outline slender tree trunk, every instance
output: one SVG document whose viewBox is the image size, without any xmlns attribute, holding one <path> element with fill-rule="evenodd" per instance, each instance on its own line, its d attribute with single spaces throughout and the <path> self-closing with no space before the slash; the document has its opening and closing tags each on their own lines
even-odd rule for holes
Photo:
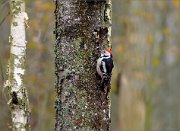
<svg viewBox="0 0 180 131">
<path fill-rule="evenodd" d="M 55 130 L 58 131 L 74 130 L 87 131 L 95 131 L 99 130 L 108 131 L 110 124 L 110 107 L 109 98 L 106 99 L 106 95 L 98 89 L 100 82 L 96 77 L 96 61 L 98 54 L 97 47 L 104 48 L 111 48 L 110 38 L 111 34 L 111 2 L 108 0 L 107 1 L 103 0 L 56 0 L 56 8 L 55 12 L 56 20 L 56 27 L 55 32 L 56 36 L 55 55 L 55 63 L 56 85 L 57 96 L 56 101 L 56 121 Z"/>
<path fill-rule="evenodd" d="M 24 0 L 11 0 L 10 4 L 11 8 L 12 21 L 11 22 L 11 33 L 9 39 L 11 45 L 10 56 L 8 72 L 8 79 L 6 82 L 5 86 L 9 88 L 10 99 L 8 103 L 10 107 L 11 110 L 12 124 L 13 131 L 25 131 L 30 130 L 29 121 L 28 123 L 29 117 L 29 103 L 27 93 L 27 91 L 24 85 L 24 79 L 23 81 L 25 70 L 25 60 L 26 50 L 25 29 L 25 25 L 28 18 L 28 17 L 25 11 L 25 4 Z"/>
</svg>

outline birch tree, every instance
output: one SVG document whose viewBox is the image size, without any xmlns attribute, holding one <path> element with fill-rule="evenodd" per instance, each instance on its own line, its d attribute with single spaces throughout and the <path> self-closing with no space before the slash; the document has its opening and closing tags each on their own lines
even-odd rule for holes
<svg viewBox="0 0 180 131">
<path fill-rule="evenodd" d="M 56 34 L 55 55 L 55 68 L 56 80 L 55 87 L 56 85 L 57 96 L 55 105 L 56 109 L 56 120 L 55 131 L 66 130 L 96 131 L 99 130 L 108 131 L 110 124 L 110 107 L 109 98 L 106 99 L 106 94 L 98 89 L 100 82 L 96 77 L 96 60 L 99 54 L 98 55 L 97 47 L 110 49 L 111 47 L 110 37 L 111 37 L 111 0 L 56 0 L 55 3 L 56 7 L 55 11 L 56 21 L 55 36 Z"/>
<path fill-rule="evenodd" d="M 6 87 L 9 89 L 10 99 L 8 102 L 9 106 L 11 110 L 12 123 L 12 127 L 13 131 L 25 131 L 30 130 L 29 121 L 29 103 L 27 93 L 27 91 L 25 87 L 23 77 L 24 79 L 25 67 L 26 46 L 25 33 L 25 28 L 28 17 L 25 11 L 25 4 L 24 0 L 11 0 L 10 2 L 11 14 L 12 18 L 11 23 L 11 28 L 10 32 L 9 41 L 11 46 L 10 53 L 9 65 L 8 70 L 8 79 L 5 84 L 5 88 Z"/>
</svg>

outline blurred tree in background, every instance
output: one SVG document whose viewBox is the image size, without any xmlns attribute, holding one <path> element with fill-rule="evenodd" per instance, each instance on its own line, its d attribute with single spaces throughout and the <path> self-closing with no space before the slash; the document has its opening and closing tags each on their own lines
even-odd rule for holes
<svg viewBox="0 0 180 131">
<path fill-rule="evenodd" d="M 112 131 L 166 131 L 176 131 L 180 129 L 179 124 L 180 120 L 179 87 L 180 83 L 179 79 L 180 69 L 180 60 L 179 38 L 180 30 L 180 0 L 112 0 L 113 8 L 113 23 L 112 34 L 113 56 L 115 63 L 115 68 L 113 72 L 112 89 L 112 98 L 111 102 L 112 108 L 111 114 L 112 120 Z M 55 113 L 53 108 L 54 102 L 54 50 L 54 35 L 53 37 L 54 24 L 53 19 L 54 3 L 47 0 L 37 0 L 35 1 L 27 1 L 27 10 L 30 19 L 29 24 L 30 27 L 27 31 L 28 44 L 26 82 L 29 93 L 32 112 L 32 118 L 31 122 L 33 131 L 49 131 L 54 129 L 54 119 Z M 5 21 L 0 26 L 0 83 L 2 88 L 2 82 L 5 76 L 7 61 L 9 57 L 9 46 L 8 42 L 9 26 L 9 16 L 7 16 L 9 8 L 7 2 L 4 0 L 0 0 L 0 23 L 6 15 Z M 1 92 L 0 97 L 0 130 L 9 131 L 8 126 L 10 122 L 10 113 L 7 107 L 5 99 Z M 4 76 L 1 75 L 3 71 Z"/>
<path fill-rule="evenodd" d="M 179 39 L 180 23 L 179 25 L 180 17 L 180 0 L 161 0 L 157 1 L 153 0 L 121 0 L 117 1 L 113 0 L 113 21 L 114 19 L 113 28 L 113 45 L 116 69 L 114 69 L 113 78 L 113 92 L 119 90 L 118 101 L 112 99 L 112 105 L 116 102 L 119 104 L 118 112 L 119 113 L 118 117 L 113 117 L 114 124 L 116 124 L 112 130 L 127 131 L 176 131 L 180 129 L 179 125 L 180 113 L 179 109 L 180 83 L 178 79 L 180 72 L 180 64 L 179 60 L 180 56 Z M 117 82 L 117 77 L 121 73 L 122 75 Z M 114 109 L 112 106 L 112 114 Z"/>
</svg>

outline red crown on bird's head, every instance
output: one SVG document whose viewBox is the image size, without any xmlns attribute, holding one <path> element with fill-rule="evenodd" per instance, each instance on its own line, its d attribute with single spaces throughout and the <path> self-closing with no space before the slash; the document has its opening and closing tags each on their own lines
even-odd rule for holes
<svg viewBox="0 0 180 131">
<path fill-rule="evenodd" d="M 105 51 L 109 52 L 112 56 L 112 51 L 108 49 L 105 49 Z"/>
</svg>

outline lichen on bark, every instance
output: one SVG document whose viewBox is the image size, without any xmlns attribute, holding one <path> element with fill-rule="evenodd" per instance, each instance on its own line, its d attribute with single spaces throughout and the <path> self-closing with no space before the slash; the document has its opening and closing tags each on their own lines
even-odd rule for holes
<svg viewBox="0 0 180 131">
<path fill-rule="evenodd" d="M 56 20 L 56 28 L 54 32 L 56 36 L 55 53 L 55 68 L 56 80 L 55 87 L 56 85 L 57 96 L 55 104 L 56 112 L 56 122 L 55 129 L 56 131 L 65 130 L 98 130 L 109 131 L 110 118 L 109 113 L 110 112 L 109 105 L 109 98 L 106 99 L 106 95 L 99 90 L 100 81 L 96 77 L 96 60 L 99 54 L 98 55 L 97 47 L 102 48 L 111 48 L 110 42 L 111 26 L 111 19 L 110 15 L 111 9 L 111 3 L 108 1 L 102 0 L 96 0 L 90 1 L 84 0 L 55 0 L 56 8 L 55 12 Z"/>
</svg>

